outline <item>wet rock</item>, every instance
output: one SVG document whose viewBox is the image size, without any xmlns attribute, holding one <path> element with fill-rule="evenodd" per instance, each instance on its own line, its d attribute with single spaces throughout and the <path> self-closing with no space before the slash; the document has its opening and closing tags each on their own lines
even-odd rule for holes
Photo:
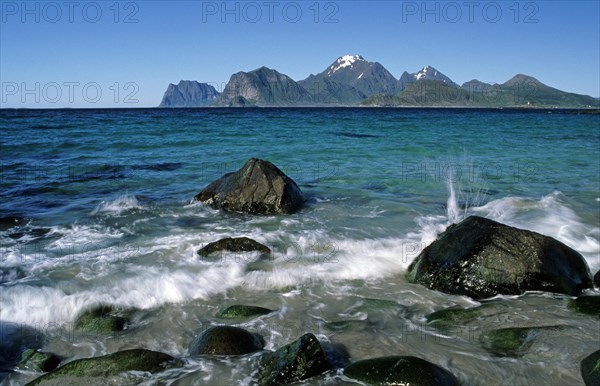
<svg viewBox="0 0 600 386">
<path fill-rule="evenodd" d="M 263 386 L 270 385 L 290 384 L 318 375 L 330 369 L 330 367 L 320 343 L 314 335 L 309 333 L 304 335 L 297 340 L 287 345 L 282 347 L 275 352 L 266 354 L 261 358 L 259 366 L 259 384 Z"/>
<path fill-rule="evenodd" d="M 592 287 L 592 282 L 587 264 L 580 254 L 557 240 L 537 233 L 508 226 L 482 217 L 472 216 L 460 223 L 452 225 L 444 232 L 413 261 L 409 267 L 407 277 L 410 282 L 422 284 L 432 289 L 453 294 L 466 295 L 478 299 L 491 297 L 500 294 L 518 295 L 528 291 L 544 291 L 578 295 L 584 289 Z"/>
<path fill-rule="evenodd" d="M 237 252 L 260 252 L 263 257 L 271 255 L 271 250 L 266 246 L 252 239 L 245 237 L 239 237 L 237 238 L 225 238 L 208 244 L 199 250 L 198 254 L 203 257 L 207 257 L 213 253 L 222 251 Z"/>
<path fill-rule="evenodd" d="M 344 370 L 344 375 L 370 385 L 400 385 L 423 386 L 434 386 L 459 385 L 453 374 L 438 366 L 420 358 L 409 356 L 389 356 L 358 361 L 348 366 Z"/>
<path fill-rule="evenodd" d="M 302 205 L 304 201 L 303 195 L 296 183 L 270 162 L 258 159 L 252 157 L 242 168 L 236 172 L 226 174 L 206 187 L 202 192 L 195 196 L 195 200 L 204 202 L 212 207 L 229 211 L 235 211 L 253 214 L 288 214 L 297 211 Z"/>
<path fill-rule="evenodd" d="M 527 353 L 532 344 L 541 336 L 545 335 L 546 338 L 553 338 L 557 332 L 563 330 L 565 326 L 540 326 L 538 327 L 513 327 L 486 331 L 480 336 L 480 340 L 484 348 L 491 353 L 497 356 L 504 357 L 520 357 Z"/>
<path fill-rule="evenodd" d="M 83 331 L 99 333 L 108 333 L 123 330 L 127 321 L 125 317 L 117 315 L 117 311 L 110 305 L 99 305 L 87 310 L 83 312 L 76 318 L 75 327 Z"/>
<path fill-rule="evenodd" d="M 596 386 L 600 385 L 600 350 L 593 353 L 582 360 L 581 365 L 581 374 L 586 386 Z"/>
<path fill-rule="evenodd" d="M 598 271 L 594 276 L 593 280 L 596 288 L 600 288 L 600 271 Z"/>
<path fill-rule="evenodd" d="M 261 350 L 264 346 L 264 341 L 262 337 L 256 334 L 251 333 L 241 328 L 229 326 L 217 326 L 209 328 L 191 342 L 189 348 L 190 355 L 241 355 Z"/>
<path fill-rule="evenodd" d="M 40 331 L 20 323 L 5 322 L 0 319 L 0 377 L 5 373 L 11 371 L 22 359 L 21 354 L 24 348 L 38 349 L 43 347 L 45 339 L 44 334 Z"/>
<path fill-rule="evenodd" d="M 324 324 L 329 329 L 333 331 L 340 332 L 364 332 L 368 331 L 372 332 L 382 327 L 375 321 L 368 319 L 362 320 L 350 319 L 341 320 L 329 321 Z"/>
<path fill-rule="evenodd" d="M 51 353 L 47 353 L 41 352 L 36 349 L 26 349 L 21 355 L 21 359 L 18 365 L 18 368 L 33 371 L 44 372 L 48 372 L 54 370 L 58 366 L 61 361 L 59 357 Z"/>
<path fill-rule="evenodd" d="M 158 352 L 142 349 L 131 349 L 99 357 L 82 359 L 70 362 L 42 376 L 27 384 L 28 386 L 48 384 L 71 384 L 75 380 L 79 380 L 78 384 L 82 384 L 80 380 L 90 378 L 95 379 L 113 376 L 126 371 L 138 371 L 154 373 L 159 372 L 171 367 L 178 367 L 184 364 L 180 361 L 176 360 L 170 355 Z"/>
<path fill-rule="evenodd" d="M 233 305 L 223 309 L 218 312 L 217 317 L 221 318 L 234 319 L 238 319 L 247 318 L 269 314 L 274 311 L 266 308 L 256 306 L 238 305 Z"/>
<path fill-rule="evenodd" d="M 595 316 L 600 318 L 600 296 L 595 296 L 587 295 L 585 296 L 581 296 L 569 302 L 569 309 L 573 310 L 573 311 L 587 314 Z"/>
<path fill-rule="evenodd" d="M 533 342 L 537 334 L 535 328 L 515 327 L 513 328 L 509 328 L 487 331 L 480 336 L 480 340 L 486 350 L 497 356 L 508 357 L 519 357 L 525 354 Z"/>
<path fill-rule="evenodd" d="M 471 308 L 467 309 L 459 308 L 450 308 L 433 312 L 427 316 L 427 321 L 437 328 L 446 329 L 458 326 L 464 325 L 468 322 L 482 316 L 482 311 L 479 306 L 476 308 Z"/>
<path fill-rule="evenodd" d="M 350 364 L 350 360 L 351 356 L 346 346 L 342 344 L 336 343 L 322 343 L 322 347 L 326 357 L 329 364 L 332 369 L 338 369 L 343 368 Z"/>
</svg>

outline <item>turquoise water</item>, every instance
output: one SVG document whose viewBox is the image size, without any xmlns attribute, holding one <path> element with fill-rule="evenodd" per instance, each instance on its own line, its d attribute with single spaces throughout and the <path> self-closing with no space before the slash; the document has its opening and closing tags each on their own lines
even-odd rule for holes
<svg viewBox="0 0 600 386">
<path fill-rule="evenodd" d="M 0 321 L 12 328 L 18 326 L 43 331 L 42 347 L 69 360 L 140 346 L 187 358 L 188 365 L 181 371 L 120 381 L 150 384 L 252 384 L 253 356 L 223 360 L 186 357 L 188 344 L 199 329 L 224 322 L 214 317 L 217 310 L 227 304 L 250 303 L 278 310 L 275 314 L 241 324 L 264 335 L 268 349 L 275 349 L 309 331 L 317 334 L 322 341 L 346 346 L 352 360 L 390 354 L 418 355 L 451 370 L 466 384 L 566 384 L 582 384 L 577 368 L 582 357 L 598 348 L 598 324 L 594 318 L 572 314 L 565 308 L 569 298 L 545 293 L 492 300 L 503 311 L 471 326 L 475 333 L 500 324 L 565 324 L 572 328 L 533 350 L 531 356 L 511 361 L 488 355 L 471 335 L 447 338 L 424 324 L 425 314 L 456 304 L 465 306 L 478 304 L 467 298 L 447 295 L 406 283 L 403 274 L 411 260 L 446 227 L 472 213 L 555 237 L 583 254 L 594 273 L 600 266 L 600 116 L 554 111 L 431 109 L 143 109 L 135 110 L 0 110 L 0 117 L 0 229 Z M 251 156 L 270 160 L 297 182 L 308 199 L 304 210 L 289 216 L 255 216 L 223 213 L 190 201 L 208 183 L 242 166 Z M 65 333 L 81 309 L 102 302 L 139 310 L 131 326 L 119 337 L 88 337 Z M 254 255 L 227 255 L 218 261 L 202 261 L 195 253 L 202 245 L 226 236 L 249 236 L 273 248 L 273 260 L 258 264 Z M 348 380 L 333 374 L 315 378 L 307 384 L 342 384 Z M 35 377 L 32 373 L 12 373 L 3 380 L 8 384 L 19 384 Z M 328 329 L 327 321 L 354 320 L 351 328 L 341 331 Z M 389 301 L 386 307 L 369 307 L 371 298 Z"/>
</svg>

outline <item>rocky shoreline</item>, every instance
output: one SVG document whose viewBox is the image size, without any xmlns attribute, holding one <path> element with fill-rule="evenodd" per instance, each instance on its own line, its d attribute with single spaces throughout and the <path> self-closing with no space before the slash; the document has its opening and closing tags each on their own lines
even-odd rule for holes
<svg viewBox="0 0 600 386">
<path fill-rule="evenodd" d="M 274 351 L 264 350 L 264 336 L 234 325 L 226 325 L 225 321 L 242 321 L 261 317 L 276 311 L 259 305 L 233 304 L 218 311 L 216 317 L 223 320 L 225 324 L 212 326 L 197 334 L 189 343 L 188 353 L 177 358 L 164 353 L 139 348 L 120 351 L 107 355 L 62 363 L 59 356 L 23 346 L 10 355 L 17 370 L 45 373 L 27 385 L 71 384 L 75 381 L 94 384 L 127 371 L 155 373 L 184 366 L 186 357 L 202 356 L 229 357 L 252 355 L 257 357 L 253 383 L 261 385 L 291 384 L 325 373 L 339 374 L 348 379 L 372 385 L 397 384 L 424 385 L 455 385 L 461 382 L 454 368 L 430 362 L 425 358 L 407 355 L 387 356 L 353 361 L 339 348 L 324 350 L 325 345 L 310 331 Z M 505 225 L 485 218 L 472 216 L 450 227 L 420 253 L 410 266 L 406 275 L 409 281 L 445 293 L 467 296 L 476 299 L 486 299 L 498 295 L 520 295 L 534 290 L 571 296 L 569 310 L 600 319 L 600 296 L 591 290 L 600 283 L 599 272 L 592 277 L 586 262 L 579 253 L 551 237 Z M 304 195 L 293 181 L 267 160 L 251 159 L 239 171 L 225 175 L 198 194 L 194 199 L 223 210 L 259 215 L 292 213 L 303 207 Z M 480 346 L 494 356 L 519 359 L 535 342 L 551 339 L 552 333 L 569 328 L 558 323 L 554 325 L 533 326 L 527 325 L 485 331 L 479 337 Z M 101 336 L 126 332 L 136 310 L 122 310 L 106 304 L 94 304 L 79 314 L 73 326 L 80 331 Z M 482 317 L 499 313 L 492 303 L 470 308 L 450 307 L 427 315 L 428 325 L 443 332 L 454 326 L 472 323 Z M 233 237 L 214 241 L 198 251 L 199 258 L 209 258 L 215 254 L 231 252 L 257 252 L 263 257 L 272 253 L 268 247 L 246 237 Z M 600 349 L 581 359 L 581 377 L 586 385 L 600 385 Z"/>
</svg>

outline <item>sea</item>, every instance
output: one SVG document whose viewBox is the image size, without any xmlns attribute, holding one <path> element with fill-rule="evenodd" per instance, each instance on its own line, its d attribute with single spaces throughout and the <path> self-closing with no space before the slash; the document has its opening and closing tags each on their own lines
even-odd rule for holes
<svg viewBox="0 0 600 386">
<path fill-rule="evenodd" d="M 266 350 L 275 350 L 307 333 L 315 334 L 338 367 L 358 360 L 389 355 L 415 355 L 449 370 L 465 385 L 581 385 L 580 360 L 600 348 L 600 323 L 597 318 L 568 310 L 570 296 L 539 292 L 480 300 L 437 292 L 407 281 L 405 274 L 412 260 L 449 226 L 473 214 L 554 237 L 584 255 L 592 275 L 600 269 L 600 115 L 568 110 L 504 109 L 354 108 L 259 108 L 237 109 L 116 109 L 0 110 L 0 345 L 1 385 L 22 385 L 41 374 L 8 365 L 23 348 L 32 347 L 59 355 L 64 362 L 138 347 L 167 353 L 185 361 L 185 367 L 154 374 L 133 371 L 110 380 L 114 385 L 255 385 L 259 353 L 236 357 L 188 356 L 188 344 L 200 333 L 213 325 L 235 325 L 264 336 Z M 223 174 L 238 170 L 249 158 L 268 159 L 295 181 L 307 198 L 304 207 L 295 214 L 274 216 L 222 212 L 192 200 L 195 195 Z M 486 351 L 479 338 L 484 331 L 520 326 L 562 326 L 536 339 L 522 357 L 502 357 Z M 133 312 L 125 330 L 108 335 L 84 333 L 73 327 L 78 313 L 102 303 Z M 202 246 L 225 237 L 249 237 L 272 248 L 269 260 L 252 253 L 224 253 L 208 259 L 196 254 Z M 474 307 L 488 303 L 493 311 L 464 325 L 442 331 L 427 323 L 427 314 L 450 307 Z M 257 305 L 274 310 L 270 314 L 247 320 L 218 319 L 217 311 L 233 304 Z M 302 382 L 306 385 L 357 385 L 336 369 Z"/>
</svg>

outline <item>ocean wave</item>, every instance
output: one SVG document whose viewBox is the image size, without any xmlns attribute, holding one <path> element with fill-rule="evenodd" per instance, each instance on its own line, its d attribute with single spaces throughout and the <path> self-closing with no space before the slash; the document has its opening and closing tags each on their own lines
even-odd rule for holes
<svg viewBox="0 0 600 386">
<path fill-rule="evenodd" d="M 101 214 L 116 215 L 120 215 L 128 211 L 145 209 L 145 207 L 141 204 L 136 196 L 128 194 L 124 194 L 111 201 L 103 201 L 92 211 L 91 215 Z"/>
<path fill-rule="evenodd" d="M 32 268 L 46 267 L 50 265 L 54 267 L 60 267 L 66 261 L 72 261 L 92 255 L 99 255 L 97 251 L 113 244 L 122 237 L 123 233 L 114 229 L 98 225 L 81 225 L 75 224 L 70 226 L 52 226 L 46 231 L 43 238 L 21 237 L 17 241 L 11 240 L 2 244 L 0 251 L 0 266 L 20 266 Z"/>
<path fill-rule="evenodd" d="M 470 208 L 471 213 L 481 215 L 512 226 L 537 232 L 554 238 L 560 241 L 581 253 L 587 258 L 588 262 L 596 268 L 600 264 L 597 260 L 600 252 L 600 228 L 583 222 L 581 218 L 564 202 L 564 196 L 560 191 L 555 191 L 538 199 L 518 197 L 507 197 L 492 201 L 482 206 Z"/>
<path fill-rule="evenodd" d="M 400 239 L 370 240 L 330 239 L 321 231 L 306 231 L 292 241 L 282 239 L 280 231 L 261 236 L 256 232 L 247 234 L 270 246 L 274 251 L 267 270 L 248 270 L 249 265 L 259 258 L 258 254 L 239 255 L 226 253 L 213 260 L 204 260 L 195 253 L 204 242 L 213 241 L 227 234 L 196 235 L 190 234 L 157 238 L 149 246 L 136 250 L 126 261 L 110 259 L 109 248 L 92 259 L 79 256 L 69 259 L 47 259 L 35 268 L 36 283 L 54 283 L 42 285 L 29 285 L 25 282 L 4 287 L 0 299 L 3 309 L 3 317 L 6 321 L 31 325 L 73 322 L 76 315 L 91 304 L 106 303 L 121 307 L 147 309 L 170 303 L 183 303 L 198 299 L 206 299 L 240 286 L 250 290 L 278 289 L 321 280 L 325 286 L 347 279 L 374 279 L 402 272 L 411 261 L 406 256 L 406 242 Z"/>
<path fill-rule="evenodd" d="M 206 227 L 202 221 L 195 230 L 189 228 L 189 221 L 179 222 L 166 233 L 144 236 L 143 242 L 134 240 L 122 245 L 116 245 L 124 235 L 122 231 L 97 225 L 78 225 L 51 228 L 62 236 L 49 244 L 48 248 L 65 249 L 91 242 L 98 246 L 94 251 L 90 249 L 64 259 L 54 257 L 35 262 L 29 272 L 35 275 L 38 286 L 28 285 L 29 281 L 13 282 L 3 288 L 0 298 L 5 321 L 31 325 L 35 323 L 72 322 L 78 313 L 89 305 L 104 302 L 118 306 L 145 309 L 158 307 L 170 303 L 184 303 L 199 299 L 206 300 L 235 288 L 258 291 L 297 288 L 305 284 L 316 283 L 325 288 L 332 288 L 351 280 L 377 280 L 402 275 L 419 253 L 450 225 L 474 214 L 490 218 L 512 226 L 535 231 L 555 238 L 583 253 L 594 273 L 598 267 L 600 229 L 584 223 L 567 204 L 563 193 L 553 192 L 538 199 L 523 197 L 505 197 L 472 207 L 457 205 L 462 193 L 458 188 L 448 186 L 449 195 L 445 212 L 417 215 L 412 230 L 382 238 L 358 238 L 330 231 L 327 223 L 311 222 L 311 217 L 300 219 L 293 217 L 285 218 L 278 222 L 271 215 L 249 219 L 242 215 L 223 218 L 205 205 L 190 204 L 170 214 L 175 219 L 194 217 L 208 218 Z M 212 259 L 204 259 L 196 254 L 202 246 L 225 237 L 250 237 L 268 246 L 273 252 L 268 259 L 261 261 L 258 253 L 223 253 Z M 101 205 L 105 213 L 116 213 L 142 207 L 135 196 L 126 195 Z M 6 263 L 14 265 L 16 259 L 27 262 L 33 258 L 15 253 L 9 254 Z"/>
<path fill-rule="evenodd" d="M 565 195 L 559 191 L 554 191 L 538 199 L 533 198 L 512 196 L 493 200 L 479 206 L 462 206 L 458 204 L 460 197 L 466 195 L 449 182 L 448 189 L 449 195 L 445 215 L 424 215 L 417 218 L 418 230 L 408 233 L 409 239 L 419 238 L 422 245 L 428 245 L 451 224 L 457 223 L 471 215 L 476 215 L 488 218 L 515 227 L 532 231 L 555 238 L 582 254 L 588 263 L 592 272 L 600 269 L 600 228 L 586 223 L 565 203 Z M 477 197 L 482 192 L 476 192 Z"/>
</svg>

